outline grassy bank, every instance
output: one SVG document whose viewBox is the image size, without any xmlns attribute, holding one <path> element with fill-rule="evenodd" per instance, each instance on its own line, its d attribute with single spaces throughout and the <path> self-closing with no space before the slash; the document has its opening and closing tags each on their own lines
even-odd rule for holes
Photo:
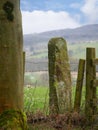
<svg viewBox="0 0 98 130">
<path fill-rule="evenodd" d="M 49 110 L 48 106 L 49 100 L 49 88 L 47 87 L 25 87 L 24 92 L 24 108 L 25 112 L 30 112 L 35 113 L 39 111 L 42 112 L 46 114 L 48 113 L 48 108 Z M 85 87 L 83 87 L 82 97 L 81 108 L 83 110 L 85 103 L 84 105 L 85 101 Z M 72 102 L 74 106 L 75 89 L 75 87 L 72 87 Z"/>
</svg>

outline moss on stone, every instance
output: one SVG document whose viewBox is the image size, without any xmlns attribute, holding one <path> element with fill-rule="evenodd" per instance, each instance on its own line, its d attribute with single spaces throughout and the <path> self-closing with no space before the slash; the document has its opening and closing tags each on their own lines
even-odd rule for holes
<svg viewBox="0 0 98 130">
<path fill-rule="evenodd" d="M 49 65 L 49 87 L 50 85 L 49 90 L 49 102 L 50 114 L 58 114 L 59 113 L 59 109 L 57 95 L 56 89 L 55 74 L 55 51 L 56 51 L 54 42 L 55 40 L 55 38 L 54 38 L 50 40 L 48 44 L 48 51 Z"/>
<path fill-rule="evenodd" d="M 1 112 L 0 119 L 0 129 L 9 130 L 9 129 L 12 130 L 27 130 L 27 124 L 26 123 L 27 121 L 25 113 L 21 111 L 11 110 L 8 110 L 4 111 L 2 114 Z"/>
<path fill-rule="evenodd" d="M 71 110 L 71 80 L 70 67 L 68 55 L 67 44 L 65 40 L 61 37 L 56 37 L 58 38 L 53 38 L 49 41 L 48 48 L 49 48 L 48 50 L 49 66 L 49 83 L 50 91 L 50 95 L 49 95 L 51 100 L 50 101 L 50 105 L 51 107 L 53 103 L 54 105 L 59 107 L 59 111 L 60 113 L 64 113 L 66 109 L 67 110 Z M 54 99 L 55 96 L 55 101 Z M 57 102 L 56 104 L 54 103 Z M 58 102 L 58 106 L 57 104 Z"/>
</svg>

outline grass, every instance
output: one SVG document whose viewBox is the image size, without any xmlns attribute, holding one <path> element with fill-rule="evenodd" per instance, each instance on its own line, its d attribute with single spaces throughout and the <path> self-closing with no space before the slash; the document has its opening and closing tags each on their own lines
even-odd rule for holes
<svg viewBox="0 0 98 130">
<path fill-rule="evenodd" d="M 46 115 L 48 111 L 48 97 L 49 99 L 48 94 L 49 90 L 48 87 L 25 87 L 24 92 L 24 111 L 26 112 L 30 112 L 35 113 L 37 111 L 41 111 L 45 113 Z"/>
<path fill-rule="evenodd" d="M 39 111 L 45 114 L 48 114 L 49 110 L 49 104 L 48 106 L 49 100 L 49 87 L 25 87 L 24 92 L 24 111 L 26 112 L 30 112 L 35 113 Z M 85 85 L 82 90 L 81 105 L 81 112 L 84 112 L 85 102 Z M 74 85 L 72 88 L 72 106 L 74 106 L 74 102 L 75 94 L 76 87 Z M 97 88 L 97 98 L 98 96 L 98 86 Z"/>
<path fill-rule="evenodd" d="M 68 44 L 68 50 L 71 50 L 72 52 L 72 57 L 76 58 L 74 59 L 86 58 L 86 48 L 89 48 L 87 47 L 91 48 L 90 47 L 95 48 L 97 48 L 95 49 L 98 50 L 98 44 L 97 46 L 98 43 L 96 42 L 91 43 L 93 42 L 90 43 L 87 43 L 83 42 L 85 43 L 78 43 L 72 44 Z M 98 57 L 98 51 L 97 51 L 96 52 L 96 57 Z"/>
<path fill-rule="evenodd" d="M 49 109 L 48 107 L 49 97 L 49 88 L 47 87 L 25 87 L 24 92 L 24 110 L 27 114 L 28 119 L 30 119 L 32 121 L 36 120 L 39 121 L 38 119 L 41 119 L 38 117 L 47 117 Z M 27 124 L 29 125 L 29 130 L 56 130 L 56 127 L 60 127 L 58 126 L 61 125 L 64 130 L 82 130 L 82 127 L 84 130 L 98 130 L 94 128 L 96 127 L 94 125 L 93 128 L 95 129 L 92 129 L 92 127 L 85 124 L 86 121 L 84 117 L 80 118 L 82 117 L 78 114 L 73 112 L 72 114 L 69 113 L 67 114 L 67 113 L 62 116 L 62 114 L 57 117 L 53 117 L 53 118 L 48 116 L 47 120 L 42 120 L 41 122 L 31 123 Z M 80 114 L 84 115 L 83 112 L 84 114 L 85 98 L 85 87 L 83 87 L 82 92 L 82 96 L 81 111 L 82 113 Z M 75 89 L 77 87 L 72 87 L 72 99 L 74 105 Z M 69 117 L 70 121 L 72 121 L 71 123 L 66 123 L 66 119 Z M 59 124 L 60 122 L 61 124 Z M 72 120 L 71 119 L 72 117 Z M 75 123 L 77 124 L 74 124 Z M 68 115 L 69 114 L 69 116 Z"/>
<path fill-rule="evenodd" d="M 44 113 L 45 114 L 47 114 L 49 110 L 48 106 L 49 100 L 49 88 L 47 87 L 25 87 L 24 92 L 24 110 L 25 112 L 29 112 L 36 113 L 38 111 L 40 111 Z M 84 105 L 85 99 L 85 87 L 83 87 L 82 94 L 82 95 L 81 109 L 83 109 L 85 104 Z M 77 87 L 72 87 L 72 102 L 74 106 L 75 89 Z"/>
</svg>

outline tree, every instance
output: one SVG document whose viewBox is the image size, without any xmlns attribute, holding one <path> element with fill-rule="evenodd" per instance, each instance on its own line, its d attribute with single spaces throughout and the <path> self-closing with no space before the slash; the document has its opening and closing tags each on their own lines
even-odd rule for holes
<svg viewBox="0 0 98 130">
<path fill-rule="evenodd" d="M 22 31 L 21 18 L 20 5 L 20 1 L 18 0 L 1 0 L 0 3 L 0 115 L 0 127 L 3 127 L 11 128 L 14 130 L 22 129 L 23 130 L 22 125 L 23 124 L 24 124 L 25 119 L 24 115 L 22 111 L 23 111 L 23 44 Z M 11 118 L 12 124 L 11 121 L 8 125 L 8 123 Z M 8 119 L 6 118 L 10 116 L 10 118 Z M 4 117 L 4 121 L 3 119 Z"/>
</svg>

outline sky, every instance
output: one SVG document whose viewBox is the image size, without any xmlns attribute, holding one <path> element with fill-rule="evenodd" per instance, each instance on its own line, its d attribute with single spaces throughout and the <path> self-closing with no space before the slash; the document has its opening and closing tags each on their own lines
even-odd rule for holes
<svg viewBox="0 0 98 130">
<path fill-rule="evenodd" d="M 89 24 L 97 24 L 98 22 L 98 0 L 20 0 L 20 5 L 22 16 L 22 22 L 23 30 L 23 34 L 30 34 L 43 32 L 53 30 L 63 29 L 74 28 Z"/>
</svg>

